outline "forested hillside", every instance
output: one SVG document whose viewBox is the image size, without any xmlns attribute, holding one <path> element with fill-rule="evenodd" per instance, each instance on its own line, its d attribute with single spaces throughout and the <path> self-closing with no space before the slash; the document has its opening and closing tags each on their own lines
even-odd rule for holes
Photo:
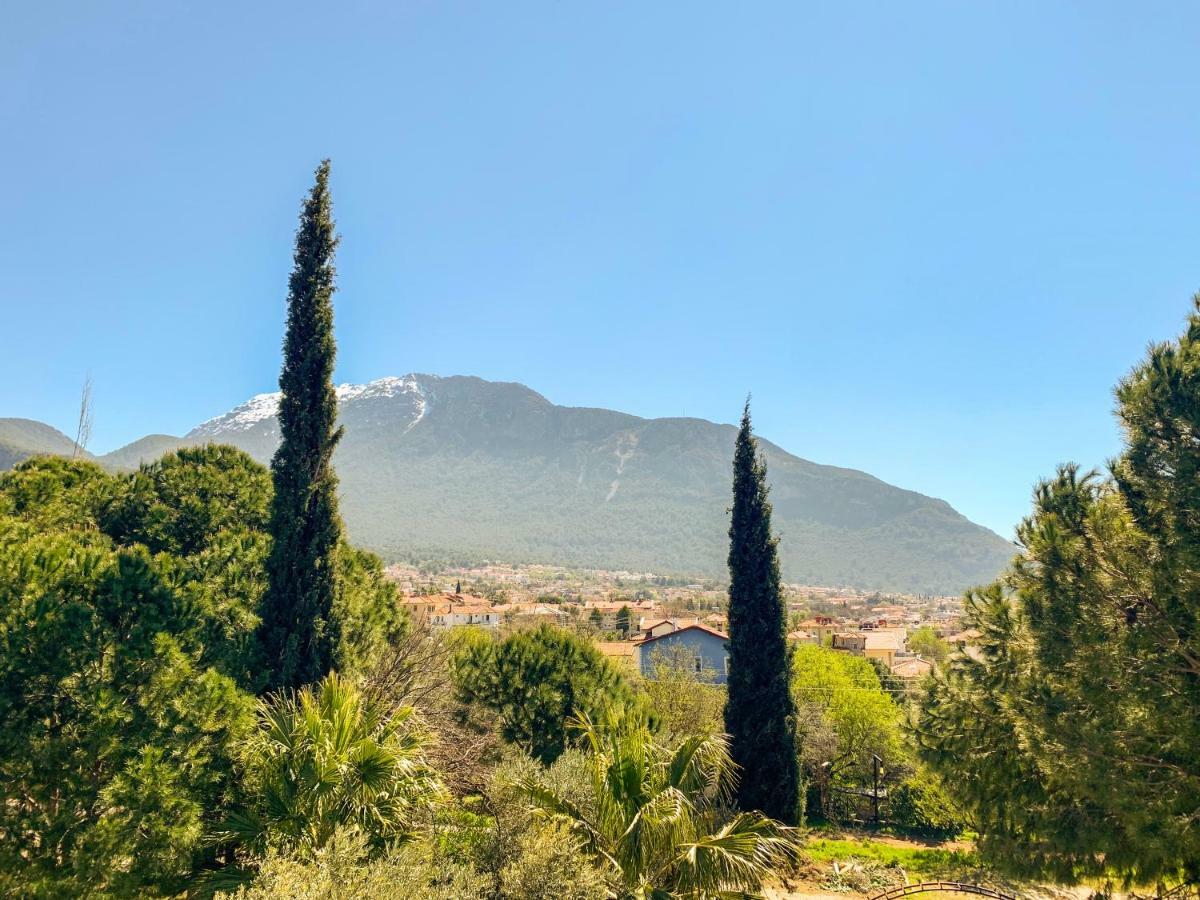
<svg viewBox="0 0 1200 900">
<path fill-rule="evenodd" d="M 344 437 L 336 453 L 344 515 L 351 539 L 388 557 L 492 559 L 710 575 L 722 574 L 728 503 L 728 468 L 735 428 L 693 418 L 645 419 L 611 410 L 557 406 L 526 386 L 459 376 L 412 375 L 337 388 Z M 1015 552 L 1011 544 L 962 516 L 943 501 L 895 487 L 860 471 L 812 463 L 764 441 L 785 578 L 798 582 L 949 594 L 993 579 Z M 277 394 L 263 394 L 177 438 L 155 434 L 100 458 L 109 468 L 131 468 L 181 444 L 231 443 L 265 464 L 278 444 Z"/>
</svg>

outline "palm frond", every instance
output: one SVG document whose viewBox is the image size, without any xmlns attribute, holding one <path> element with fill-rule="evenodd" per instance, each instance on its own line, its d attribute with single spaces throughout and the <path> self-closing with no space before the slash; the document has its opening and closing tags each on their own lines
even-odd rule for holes
<svg viewBox="0 0 1200 900">
<path fill-rule="evenodd" d="M 680 846 L 678 860 L 679 888 L 699 893 L 721 889 L 756 890 L 776 866 L 795 857 L 799 849 L 797 832 L 756 813 L 741 813 L 715 833 Z"/>
</svg>

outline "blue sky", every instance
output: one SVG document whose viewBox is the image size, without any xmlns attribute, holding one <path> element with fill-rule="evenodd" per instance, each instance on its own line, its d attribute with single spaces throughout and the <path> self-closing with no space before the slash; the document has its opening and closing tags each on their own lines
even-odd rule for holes
<svg viewBox="0 0 1200 900">
<path fill-rule="evenodd" d="M 893 483 L 937 496 L 1006 536 L 1027 510 L 1032 484 L 1063 460 L 1100 465 L 1119 448 L 1111 388 L 1153 341 L 1177 334 L 1200 281 L 1200 8 L 1191 4 L 1045 3 L 509 3 L 28 3 L 11 6 L 0 34 L 0 154 L 7 180 L 0 229 L 0 309 L 6 326 L 0 356 L 0 416 L 34 417 L 70 431 L 84 373 L 95 379 L 94 451 L 104 452 L 149 432 L 180 433 L 258 392 L 275 389 L 294 219 L 318 159 L 330 155 L 341 244 L 336 312 L 340 382 L 416 371 L 522 381 L 559 403 L 733 421 L 752 390 L 758 432 L 804 458 L 863 469 Z"/>
</svg>

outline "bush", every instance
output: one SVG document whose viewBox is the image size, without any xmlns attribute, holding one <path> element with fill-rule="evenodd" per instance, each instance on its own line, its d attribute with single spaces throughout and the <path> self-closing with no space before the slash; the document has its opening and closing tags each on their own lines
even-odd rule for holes
<svg viewBox="0 0 1200 900">
<path fill-rule="evenodd" d="M 693 655 L 680 646 L 667 651 L 657 650 L 652 654 L 650 675 L 640 680 L 640 687 L 655 718 L 655 724 L 665 740 L 680 740 L 691 735 L 716 735 L 724 732 L 723 712 L 726 695 L 724 686 L 707 683 L 695 672 Z"/>
<path fill-rule="evenodd" d="M 339 831 L 317 852 L 304 858 L 277 854 L 268 856 L 254 882 L 231 893 L 217 893 L 218 900 L 377 900 L 481 900 L 489 896 L 483 880 L 468 868 L 439 857 L 430 845 L 416 844 L 401 848 L 380 859 L 372 860 L 363 836 L 352 831 Z"/>
<path fill-rule="evenodd" d="M 606 883 L 565 825 L 536 820 L 518 837 L 514 857 L 500 872 L 500 897 L 513 900 L 595 900 L 608 896 Z"/>
<path fill-rule="evenodd" d="M 963 831 L 967 826 L 961 811 L 936 779 L 926 771 L 918 770 L 915 774 L 891 790 L 889 802 L 889 821 L 896 826 L 912 832 L 930 836 L 953 836 Z"/>
<path fill-rule="evenodd" d="M 612 714 L 619 715 L 636 702 L 632 691 L 618 670 L 595 648 L 591 641 L 560 628 L 544 625 L 532 630 L 517 632 L 501 640 L 476 632 L 465 633 L 452 663 L 458 696 L 463 704 L 478 704 L 498 714 L 502 737 L 542 763 L 552 763 L 568 745 L 568 720 L 581 716 L 602 720 Z"/>
<path fill-rule="evenodd" d="M 259 703 L 258 727 L 245 745 L 242 765 L 247 805 L 230 817 L 227 835 L 261 857 L 269 848 L 312 854 L 345 828 L 356 828 L 371 849 L 379 851 L 408 837 L 418 819 L 424 817 L 444 798 L 444 788 L 423 757 L 428 738 L 412 721 L 412 708 L 386 711 L 344 679 L 332 673 L 318 684 L 292 694 L 273 696 Z"/>
<path fill-rule="evenodd" d="M 511 754 L 488 776 L 479 794 L 466 798 L 460 805 L 444 808 L 438 815 L 431 833 L 435 853 L 449 865 L 470 868 L 488 888 L 487 896 L 493 900 L 588 900 L 605 896 L 603 879 L 572 835 L 562 827 L 534 813 L 517 782 L 537 776 L 587 807 L 587 760 L 582 753 L 568 749 L 551 767 L 543 769 L 537 762 L 521 754 Z"/>
</svg>

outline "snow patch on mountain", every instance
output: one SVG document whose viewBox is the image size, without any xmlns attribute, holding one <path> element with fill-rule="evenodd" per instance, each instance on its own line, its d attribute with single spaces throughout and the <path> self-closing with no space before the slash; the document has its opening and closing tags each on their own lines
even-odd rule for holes
<svg viewBox="0 0 1200 900">
<path fill-rule="evenodd" d="M 280 392 L 258 394 L 227 413 L 204 422 L 192 431 L 189 436 L 205 436 L 229 432 L 244 431 L 254 427 L 257 423 L 271 418 L 277 414 L 281 396 Z"/>
<path fill-rule="evenodd" d="M 259 423 L 277 416 L 282 392 L 260 393 L 228 412 L 204 422 L 190 432 L 188 437 L 203 437 L 250 430 Z M 427 397 L 419 382 L 412 376 L 399 377 L 389 376 L 363 384 L 342 384 L 335 387 L 337 402 L 341 405 L 360 400 L 385 399 L 409 394 L 415 402 L 417 414 L 405 430 L 409 430 L 422 420 L 427 410 Z"/>
<path fill-rule="evenodd" d="M 335 389 L 339 403 L 347 402 L 352 400 L 395 397 L 401 394 L 411 394 L 423 400 L 424 394 L 416 379 L 411 376 L 399 377 L 389 376 L 364 384 L 339 384 Z"/>
</svg>

